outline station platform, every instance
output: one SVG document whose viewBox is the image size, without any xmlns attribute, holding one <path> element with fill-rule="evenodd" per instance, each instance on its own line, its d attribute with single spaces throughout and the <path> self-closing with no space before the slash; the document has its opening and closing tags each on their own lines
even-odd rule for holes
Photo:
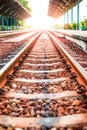
<svg viewBox="0 0 87 130">
<path fill-rule="evenodd" d="M 33 30 L 25 29 L 23 30 L 12 30 L 4 31 L 0 31 L 0 38 L 5 37 L 7 37 L 13 35 L 25 33 L 30 32 Z"/>
<path fill-rule="evenodd" d="M 75 30 L 57 30 L 57 32 L 59 32 L 65 35 L 67 35 L 80 40 L 87 42 L 87 31 Z"/>
<path fill-rule="evenodd" d="M 77 46 L 83 50 L 87 53 L 87 31 L 75 30 L 54 30 L 58 33 L 59 32 L 60 33 L 65 37 L 70 40 Z"/>
</svg>

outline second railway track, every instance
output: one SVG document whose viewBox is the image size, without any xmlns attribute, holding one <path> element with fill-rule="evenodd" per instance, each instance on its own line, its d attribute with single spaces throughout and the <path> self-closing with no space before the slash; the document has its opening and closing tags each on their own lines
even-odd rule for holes
<svg viewBox="0 0 87 130">
<path fill-rule="evenodd" d="M 21 52 L 22 56 L 19 55 L 15 61 L 13 61 L 12 66 L 10 63 L 7 67 L 7 71 L 3 69 L 3 71 L 0 76 L 1 80 L 0 87 L 1 87 L 0 94 L 1 92 L 0 101 L 0 126 L 1 130 L 87 130 L 87 87 L 86 76 L 82 74 L 83 75 L 79 75 L 79 70 L 76 71 L 77 67 L 70 62 L 70 61 L 58 47 L 56 48 L 53 43 L 54 41 L 52 36 L 50 41 L 50 38 L 45 31 L 40 36 L 38 35 L 32 43 L 34 44 L 32 48 L 28 47 L 28 45 L 27 44 L 28 49 L 25 51 Z M 37 41 L 37 37 L 39 37 L 38 39 Z"/>
</svg>

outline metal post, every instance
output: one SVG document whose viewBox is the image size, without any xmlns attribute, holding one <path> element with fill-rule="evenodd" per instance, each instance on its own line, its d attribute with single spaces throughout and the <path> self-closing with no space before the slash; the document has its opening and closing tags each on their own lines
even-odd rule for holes
<svg viewBox="0 0 87 130">
<path fill-rule="evenodd" d="M 17 22 L 15 18 L 15 27 L 17 24 Z"/>
<path fill-rule="evenodd" d="M 14 30 L 15 28 L 15 18 L 14 20 Z"/>
<path fill-rule="evenodd" d="M 64 26 L 65 24 L 65 12 L 64 14 Z"/>
<path fill-rule="evenodd" d="M 69 13 L 67 11 L 67 24 L 69 21 Z"/>
<path fill-rule="evenodd" d="M 10 27 L 11 31 L 13 29 L 12 25 L 13 27 L 12 18 L 11 16 L 10 20 L 10 24 L 11 28 Z"/>
<path fill-rule="evenodd" d="M 11 27 L 12 25 L 12 17 L 10 18 L 11 22 Z"/>
<path fill-rule="evenodd" d="M 14 20 L 14 27 L 15 25 L 15 18 Z"/>
<path fill-rule="evenodd" d="M 17 19 L 15 19 L 15 24 L 17 30 Z"/>
<path fill-rule="evenodd" d="M 18 20 L 16 18 L 16 27 L 17 25 L 16 29 L 18 30 Z"/>
<path fill-rule="evenodd" d="M 71 23 L 73 23 L 73 8 L 71 8 Z"/>
<path fill-rule="evenodd" d="M 4 17 L 5 16 L 1 15 L 2 23 L 2 30 L 4 30 Z"/>
<path fill-rule="evenodd" d="M 8 30 L 8 16 L 6 16 L 6 30 Z"/>
<path fill-rule="evenodd" d="M 79 29 L 80 28 L 79 23 L 80 22 L 79 19 L 79 3 L 81 2 L 78 2 L 77 5 L 77 29 Z"/>
</svg>

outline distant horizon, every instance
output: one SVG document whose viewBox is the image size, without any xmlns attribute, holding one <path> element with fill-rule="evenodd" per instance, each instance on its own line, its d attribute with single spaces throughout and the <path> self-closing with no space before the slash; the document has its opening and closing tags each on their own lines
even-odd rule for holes
<svg viewBox="0 0 87 130">
<path fill-rule="evenodd" d="M 30 6 L 32 11 L 31 14 L 32 17 L 27 19 L 25 20 L 27 21 L 25 21 L 27 25 L 31 25 L 33 27 L 47 28 L 51 26 L 51 25 L 60 24 L 58 25 L 63 25 L 67 23 L 67 13 L 65 15 L 65 23 L 64 20 L 64 15 L 61 16 L 57 19 L 56 20 L 51 17 L 48 17 L 47 14 L 49 0 L 29 0 L 29 6 Z M 84 16 L 85 17 L 87 18 L 87 0 L 84 0 L 80 2 L 79 7 L 80 11 L 79 9 L 80 14 L 79 19 L 80 21 L 84 20 Z M 74 8 L 73 6 L 73 15 L 74 13 L 73 18 L 73 22 L 76 22 L 77 24 L 77 12 L 76 14 L 77 10 L 77 4 Z M 69 12 L 69 16 L 68 23 L 71 23 L 71 8 L 68 12 Z"/>
</svg>

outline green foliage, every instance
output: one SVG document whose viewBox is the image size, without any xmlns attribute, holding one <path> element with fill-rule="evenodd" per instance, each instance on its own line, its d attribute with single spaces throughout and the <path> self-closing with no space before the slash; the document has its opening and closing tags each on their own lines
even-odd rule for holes
<svg viewBox="0 0 87 130">
<path fill-rule="evenodd" d="M 22 21 L 18 20 L 17 23 L 18 26 L 23 26 L 24 25 L 24 21 Z"/>
<path fill-rule="evenodd" d="M 82 30 L 87 30 L 87 19 L 85 18 L 83 18 L 85 19 L 80 22 L 80 26 Z"/>
<path fill-rule="evenodd" d="M 75 22 L 71 24 L 71 28 L 74 29 L 78 28 L 77 27 L 77 22 L 76 24 Z"/>
<path fill-rule="evenodd" d="M 64 29 L 72 29 L 71 24 L 68 23 L 64 25 Z"/>
<path fill-rule="evenodd" d="M 59 25 L 57 24 L 55 24 L 54 27 L 55 29 L 59 29 Z"/>
<path fill-rule="evenodd" d="M 2 26 L 0 24 L 0 32 L 2 30 Z"/>
<path fill-rule="evenodd" d="M 17 0 L 30 12 L 31 12 L 31 8 L 28 6 L 29 4 L 28 0 Z"/>
<path fill-rule="evenodd" d="M 76 30 L 77 28 L 77 23 L 73 22 L 75 23 L 69 24 L 71 23 L 68 23 L 64 25 L 64 29 L 69 29 Z"/>
</svg>

